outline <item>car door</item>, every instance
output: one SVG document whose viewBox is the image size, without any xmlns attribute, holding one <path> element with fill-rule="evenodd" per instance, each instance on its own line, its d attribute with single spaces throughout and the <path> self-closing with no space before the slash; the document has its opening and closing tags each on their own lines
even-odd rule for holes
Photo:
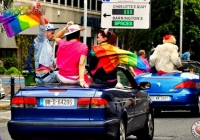
<svg viewBox="0 0 200 140">
<path fill-rule="evenodd" d="M 127 126 L 127 133 L 131 131 L 139 128 L 143 126 L 145 121 L 144 122 L 146 116 L 145 113 L 148 102 L 148 97 L 146 93 L 142 92 L 139 90 L 137 85 L 135 81 L 134 83 L 134 79 L 127 69 L 120 69 L 119 67 L 118 74 L 118 84 L 115 88 L 119 88 L 121 93 L 121 100 L 123 100 L 125 109 L 126 109 L 128 115 Z"/>
</svg>

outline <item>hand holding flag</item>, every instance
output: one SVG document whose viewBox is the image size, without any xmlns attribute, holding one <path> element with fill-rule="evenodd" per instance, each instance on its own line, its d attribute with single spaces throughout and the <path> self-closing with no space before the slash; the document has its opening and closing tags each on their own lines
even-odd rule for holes
<svg viewBox="0 0 200 140">
<path fill-rule="evenodd" d="M 1 13 L 0 14 L 0 22 L 3 26 L 5 30 L 8 37 L 12 37 L 24 30 L 35 26 L 39 25 L 40 21 L 40 14 L 42 14 L 38 12 L 42 12 L 43 15 L 45 12 L 45 8 L 40 5 L 40 3 L 36 2 L 38 3 L 35 3 L 31 6 L 20 6 L 11 8 L 6 10 Z M 48 22 L 47 18 L 46 20 L 45 18 L 45 24 L 49 23 Z"/>
</svg>

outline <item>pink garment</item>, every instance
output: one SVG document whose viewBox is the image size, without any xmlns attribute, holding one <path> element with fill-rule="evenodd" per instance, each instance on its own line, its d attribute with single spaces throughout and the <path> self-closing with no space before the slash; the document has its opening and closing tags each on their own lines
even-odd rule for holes
<svg viewBox="0 0 200 140">
<path fill-rule="evenodd" d="M 88 48 L 87 45 L 84 44 L 79 41 L 75 41 L 75 42 L 63 40 L 59 40 L 58 43 L 58 45 L 59 47 L 57 52 L 56 55 L 57 56 L 56 63 L 59 69 L 58 73 L 64 77 L 67 78 L 69 76 L 79 76 L 79 62 L 81 55 L 83 55 L 87 56 L 88 52 Z"/>
<path fill-rule="evenodd" d="M 53 69 L 53 65 L 50 69 L 50 67 L 46 67 L 46 66 L 40 64 L 38 68 L 35 70 L 40 70 L 47 69 L 52 70 Z"/>
<path fill-rule="evenodd" d="M 145 73 L 146 72 L 137 68 L 134 68 L 134 72 L 138 75 L 139 74 Z M 147 59 L 140 57 L 145 63 L 149 68 L 149 64 L 147 60 Z"/>
</svg>

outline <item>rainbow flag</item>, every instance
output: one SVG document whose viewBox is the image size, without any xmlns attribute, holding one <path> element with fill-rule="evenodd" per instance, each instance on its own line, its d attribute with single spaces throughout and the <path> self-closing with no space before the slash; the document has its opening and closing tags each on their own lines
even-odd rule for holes
<svg viewBox="0 0 200 140">
<path fill-rule="evenodd" d="M 33 13 L 20 14 L 20 12 L 18 9 L 18 13 L 10 11 L 13 9 L 8 10 L 7 9 L 5 13 L 0 14 L 0 22 L 3 26 L 5 30 L 8 37 L 12 37 L 24 30 L 35 26 L 40 24 L 40 15 L 38 13 L 32 14 Z M 46 18 L 45 21 L 46 25 L 48 22 L 48 21 Z"/>
<path fill-rule="evenodd" d="M 120 64 L 125 64 L 133 67 L 136 68 L 146 71 L 150 71 L 150 69 L 140 57 L 133 53 L 132 52 L 120 49 L 109 44 L 103 43 L 103 44 L 96 46 L 92 46 L 92 51 L 93 51 L 92 55 L 97 57 L 98 59 L 99 57 L 99 62 L 97 66 L 96 70 L 103 67 L 103 68 L 107 73 L 113 70 Z M 94 71 L 93 73 L 95 73 Z"/>
</svg>

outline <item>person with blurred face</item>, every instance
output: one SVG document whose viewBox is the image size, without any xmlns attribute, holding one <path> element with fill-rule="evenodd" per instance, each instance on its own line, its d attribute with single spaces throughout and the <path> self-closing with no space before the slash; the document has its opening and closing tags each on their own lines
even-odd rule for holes
<svg viewBox="0 0 200 140">
<path fill-rule="evenodd" d="M 42 7 L 40 7 L 38 11 L 39 11 L 40 17 L 40 21 L 39 32 L 38 36 L 34 39 L 34 49 L 35 67 L 35 72 L 36 74 L 35 79 L 36 83 L 50 83 L 57 82 L 57 73 L 53 71 L 53 53 L 51 44 L 48 42 L 51 41 L 53 39 L 55 32 L 58 28 L 56 28 L 52 25 L 54 24 L 47 24 L 45 25 L 44 15 L 44 11 Z"/>
<path fill-rule="evenodd" d="M 69 21 L 66 26 L 56 34 L 54 38 L 56 42 L 58 45 L 58 49 L 56 55 L 56 64 L 58 67 L 58 72 L 57 76 L 60 83 L 71 84 L 75 84 L 79 83 L 81 87 L 86 88 L 90 87 L 89 86 L 84 77 L 85 73 L 85 67 L 86 59 L 88 52 L 88 46 L 80 41 L 80 32 L 84 30 L 86 30 L 85 29 L 76 24 L 75 25 L 73 21 Z M 67 39 L 62 39 L 63 35 L 67 35 Z M 66 33 L 64 32 L 69 31 Z"/>
<path fill-rule="evenodd" d="M 190 48 L 188 51 L 183 54 L 181 58 L 182 60 L 186 60 L 190 61 L 190 59 L 192 51 Z"/>
<path fill-rule="evenodd" d="M 150 67 L 147 59 L 146 60 L 146 55 L 145 50 L 139 50 L 138 52 L 138 56 L 143 60 L 148 67 Z M 147 71 L 141 70 L 137 68 L 132 69 L 131 67 L 132 73 L 133 71 L 134 76 L 147 72 L 151 72 L 149 71 Z"/>
<path fill-rule="evenodd" d="M 178 50 L 178 46 L 176 44 L 176 39 L 174 35 L 168 34 L 163 37 L 163 44 L 157 46 L 154 51 L 152 55 L 151 55 L 149 60 L 149 64 L 152 69 L 153 66 L 157 70 L 158 74 L 168 73 L 175 72 L 182 72 L 176 69 L 182 67 L 181 59 L 179 57 Z"/>
<path fill-rule="evenodd" d="M 93 52 L 91 49 L 90 53 L 90 57 L 91 57 L 89 65 L 90 65 L 90 72 L 91 70 L 90 76 L 92 77 L 92 81 L 96 84 L 106 84 L 107 86 L 114 87 L 117 83 L 117 68 L 107 73 L 103 68 L 101 68 L 97 70 L 96 69 L 99 62 L 99 58 L 96 57 L 92 55 L 92 51 Z M 111 32 L 107 29 L 100 29 L 99 33 L 98 34 L 97 41 L 98 45 L 95 47 L 101 46 L 99 45 L 104 45 L 109 44 L 113 46 L 113 47 L 117 47 L 116 46 L 117 41 L 116 34 Z"/>
</svg>

